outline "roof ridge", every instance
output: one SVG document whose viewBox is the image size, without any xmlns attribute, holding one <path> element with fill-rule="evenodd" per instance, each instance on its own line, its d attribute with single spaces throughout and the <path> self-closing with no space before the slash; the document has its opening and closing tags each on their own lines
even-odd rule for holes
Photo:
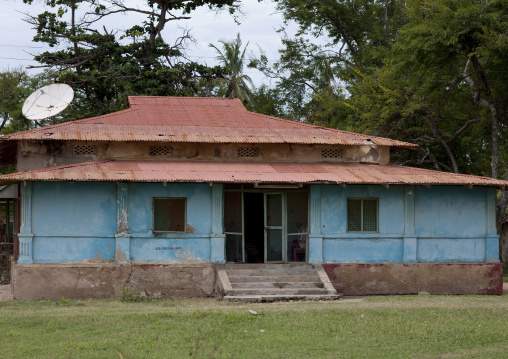
<svg viewBox="0 0 508 359">
<path fill-rule="evenodd" d="M 408 142 L 397 140 L 392 139 L 384 137 L 357 133 L 323 126 L 315 125 L 297 121 L 280 118 L 273 116 L 262 114 L 247 110 L 248 113 L 257 116 L 268 117 L 275 120 L 282 122 L 289 122 L 300 125 L 304 127 L 319 128 L 317 129 L 329 130 L 329 131 L 352 135 L 359 138 L 363 137 L 367 137 L 375 139 L 377 138 L 382 139 L 389 139 L 389 140 L 416 146 L 415 144 Z"/>
</svg>

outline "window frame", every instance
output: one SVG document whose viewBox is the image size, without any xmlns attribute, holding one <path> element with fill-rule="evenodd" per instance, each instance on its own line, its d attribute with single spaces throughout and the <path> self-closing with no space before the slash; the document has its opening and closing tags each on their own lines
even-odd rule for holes
<svg viewBox="0 0 508 359">
<path fill-rule="evenodd" d="M 347 233 L 364 233 L 368 234 L 379 233 L 379 198 L 373 197 L 348 197 L 346 204 L 346 219 Z M 376 203 L 376 231 L 363 231 L 364 223 L 364 206 L 363 204 L 364 200 L 374 200 Z M 357 200 L 361 201 L 361 205 L 360 214 L 361 214 L 360 221 L 361 231 L 355 231 L 349 230 L 349 200 Z"/>
<path fill-rule="evenodd" d="M 187 198 L 185 197 L 152 197 L 152 217 L 153 229 L 153 233 L 159 234 L 168 233 L 186 233 L 187 225 Z M 181 231 L 173 231 L 157 230 L 155 227 L 155 200 L 184 200 L 184 217 L 183 230 Z"/>
</svg>

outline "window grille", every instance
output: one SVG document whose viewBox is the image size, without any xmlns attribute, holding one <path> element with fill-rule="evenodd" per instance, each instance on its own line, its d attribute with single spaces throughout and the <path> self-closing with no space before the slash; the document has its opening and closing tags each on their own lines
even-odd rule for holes
<svg viewBox="0 0 508 359">
<path fill-rule="evenodd" d="M 153 198 L 154 222 L 154 232 L 185 232 L 186 224 L 185 225 L 186 203 L 186 198 Z"/>
<path fill-rule="evenodd" d="M 249 147 L 247 148 L 238 148 L 238 157 L 257 157 L 258 155 L 258 148 L 256 147 Z"/>
<path fill-rule="evenodd" d="M 322 149 L 321 153 L 321 157 L 324 158 L 341 158 L 342 156 L 342 150 L 340 149 L 329 148 L 327 149 Z"/>
<path fill-rule="evenodd" d="M 150 156 L 164 156 L 169 155 L 172 153 L 172 149 L 171 146 L 157 146 L 153 145 L 155 146 L 150 146 Z"/>
<path fill-rule="evenodd" d="M 348 228 L 347 227 L 348 232 L 378 232 L 378 199 L 348 199 L 347 204 Z"/>
<path fill-rule="evenodd" d="M 95 146 L 93 145 L 77 145 L 73 147 L 73 151 L 74 155 L 79 155 L 88 156 L 95 155 Z"/>
</svg>

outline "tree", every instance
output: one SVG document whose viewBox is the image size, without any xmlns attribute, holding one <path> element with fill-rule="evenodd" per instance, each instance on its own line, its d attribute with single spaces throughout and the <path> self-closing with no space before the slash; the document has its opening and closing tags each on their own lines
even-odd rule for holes
<svg viewBox="0 0 508 359">
<path fill-rule="evenodd" d="M 320 103 L 319 99 L 333 94 L 341 102 L 351 86 L 361 79 L 360 73 L 369 71 L 382 64 L 383 54 L 381 50 L 393 40 L 397 32 L 398 25 L 407 21 L 401 10 L 401 2 L 394 0 L 379 1 L 373 0 L 347 1 L 325 0 L 318 3 L 301 0 L 277 0 L 277 9 L 283 13 L 286 24 L 294 21 L 300 26 L 295 38 L 289 38 L 285 33 L 283 27 L 280 31 L 283 35 L 283 47 L 279 60 L 271 65 L 264 54 L 251 65 L 264 72 L 266 76 L 276 80 L 276 86 L 282 93 L 288 110 L 287 117 L 300 121 L 312 121 L 309 116 L 315 113 L 314 105 Z M 331 124 L 338 121 L 326 121 Z"/>
<path fill-rule="evenodd" d="M 248 44 L 241 50 L 242 43 L 239 32 L 235 40 L 229 41 L 219 41 L 222 45 L 222 50 L 213 44 L 209 44 L 218 54 L 217 58 L 225 69 L 224 78 L 218 80 L 220 88 L 218 94 L 219 96 L 223 96 L 229 98 L 238 98 L 245 102 L 252 100 L 252 94 L 250 86 L 253 86 L 252 79 L 247 75 L 243 73 L 245 58 L 245 54 Z"/>
<path fill-rule="evenodd" d="M 70 85 L 75 89 L 76 96 L 70 110 L 73 119 L 108 113 L 125 107 L 126 95 L 160 95 L 187 96 L 195 93 L 199 79 L 211 80 L 222 75 L 222 69 L 216 66 L 212 68 L 187 60 L 184 53 L 185 44 L 193 39 L 187 30 L 171 40 L 172 45 L 162 37 L 162 32 L 168 23 L 190 18 L 191 11 L 204 6 L 219 11 L 227 7 L 232 14 L 238 8 L 238 0 L 147 0 L 135 6 L 131 6 L 120 0 L 45 0 L 48 10 L 38 15 L 27 15 L 27 21 L 34 26 L 37 32 L 33 41 L 44 42 L 52 46 L 61 45 L 59 50 L 45 52 L 36 56 L 36 60 L 49 69 L 48 76 L 59 77 L 61 81 Z M 107 28 L 107 20 L 117 14 L 141 14 L 146 16 L 146 21 L 124 30 Z M 26 4 L 34 0 L 24 0 Z"/>
<path fill-rule="evenodd" d="M 2 135 L 35 128 L 38 124 L 25 118 L 22 113 L 22 107 L 27 97 L 37 88 L 45 83 L 39 76 L 31 77 L 21 68 L 17 68 L 13 70 L 8 70 L 0 72 L 0 132 Z"/>
</svg>

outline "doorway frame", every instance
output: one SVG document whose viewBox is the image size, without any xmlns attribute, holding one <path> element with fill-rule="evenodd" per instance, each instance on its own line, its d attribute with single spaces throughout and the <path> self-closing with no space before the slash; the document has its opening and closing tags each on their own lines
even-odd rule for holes
<svg viewBox="0 0 508 359">
<path fill-rule="evenodd" d="M 307 192 L 307 231 L 306 233 L 307 239 L 304 263 L 308 263 L 309 251 L 310 219 L 310 186 L 303 186 L 300 188 L 274 188 L 270 189 L 266 188 L 255 188 L 253 184 L 243 184 L 238 183 L 234 184 L 227 184 L 233 187 L 231 188 L 223 187 L 223 200 L 226 192 L 241 192 L 241 206 L 242 232 L 226 232 L 224 229 L 224 235 L 241 235 L 242 259 L 242 263 L 245 263 L 245 216 L 244 203 L 245 205 L 244 193 L 263 193 L 264 210 L 263 213 L 264 222 L 266 223 L 265 217 L 266 215 L 266 194 L 273 193 L 278 193 L 282 194 L 282 213 L 283 219 L 282 234 L 283 248 L 282 261 L 274 261 L 266 262 L 267 249 L 266 232 L 264 228 L 264 254 L 263 259 L 264 263 L 293 263 L 288 260 L 287 256 L 288 236 L 290 235 L 287 231 L 288 222 L 287 213 L 287 192 Z M 224 225 L 226 207 L 224 205 L 223 210 L 223 227 Z M 226 246 L 226 241 L 224 244 L 224 258 L 227 259 Z M 295 235 L 293 232 L 291 235 Z"/>
</svg>

